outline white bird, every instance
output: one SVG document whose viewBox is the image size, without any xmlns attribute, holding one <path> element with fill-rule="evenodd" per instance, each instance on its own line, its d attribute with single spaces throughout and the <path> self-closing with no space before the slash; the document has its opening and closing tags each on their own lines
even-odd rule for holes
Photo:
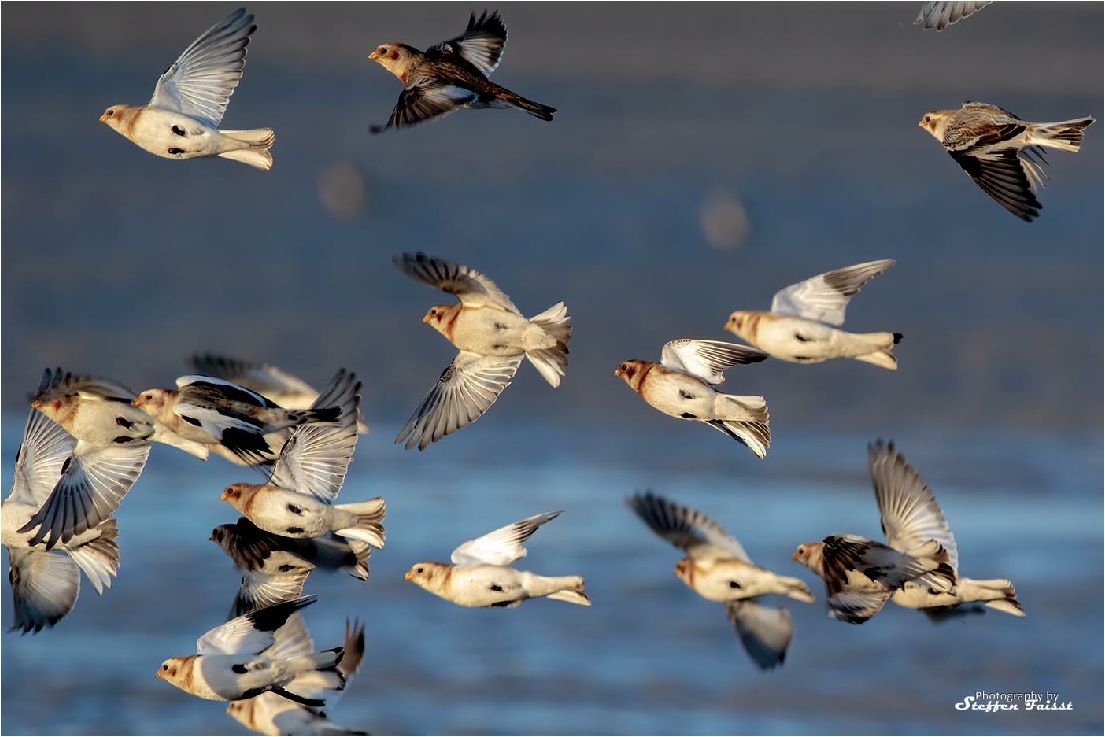
<svg viewBox="0 0 1105 737">
<path fill-rule="evenodd" d="M 252 731 L 268 735 L 367 735 L 367 732 L 347 729 L 330 721 L 320 709 L 308 707 L 272 692 L 266 692 L 250 699 L 233 701 L 227 705 L 227 713 Z M 349 678 L 358 671 L 364 654 L 364 625 L 347 620 L 343 644 L 344 654 L 336 668 L 346 680 L 340 689 L 328 691 L 323 699 L 329 709 L 340 699 Z M 281 647 L 280 654 L 285 657 L 306 655 L 314 651 L 314 645 L 301 622 L 299 614 L 292 616 L 288 623 L 277 631 L 277 646 Z M 291 629 L 297 625 L 303 632 Z"/>
<path fill-rule="evenodd" d="M 509 384 L 523 358 L 527 358 L 553 388 L 558 387 L 566 365 L 571 328 L 566 306 L 561 301 L 532 318 L 526 318 L 505 294 L 486 276 L 470 268 L 418 253 L 394 256 L 393 263 L 412 278 L 457 296 L 461 303 L 434 305 L 422 319 L 449 340 L 459 350 L 457 355 L 413 413 L 394 441 L 409 450 L 416 446 L 421 450 L 481 417 Z"/>
<path fill-rule="evenodd" d="M 159 78 L 152 97 L 147 106 L 113 105 L 105 110 L 99 120 L 153 155 L 173 159 L 186 159 L 217 156 L 242 162 L 263 170 L 271 169 L 272 159 L 269 150 L 275 141 L 272 128 L 245 130 L 218 130 L 230 98 L 241 79 L 250 36 L 256 29 L 253 15 L 240 8 L 221 20 L 197 38 Z"/>
<path fill-rule="evenodd" d="M 333 504 L 342 486 L 357 443 L 356 412 L 361 384 L 353 374 L 342 369 L 337 373 L 316 401 L 315 406 L 331 406 L 339 415 L 333 422 L 308 424 L 299 426 L 284 445 L 267 482 L 263 484 L 237 483 L 227 487 L 219 498 L 233 506 L 259 528 L 280 535 L 296 538 L 316 538 L 334 533 L 381 549 L 384 543 L 382 523 L 386 513 L 386 503 L 380 496 L 364 502 Z"/>
<path fill-rule="evenodd" d="M 247 465 L 272 464 L 274 457 L 274 450 L 268 436 L 308 422 L 317 423 L 336 422 L 340 411 L 337 407 L 325 405 L 305 410 L 291 410 L 281 407 L 263 396 L 233 383 L 213 377 L 190 375 L 176 378 L 177 389 L 152 388 L 140 392 L 131 403 L 163 425 L 166 432 L 174 433 L 192 442 L 225 448 Z"/>
<path fill-rule="evenodd" d="M 724 371 L 734 366 L 762 361 L 768 356 L 762 351 L 742 345 L 710 340 L 678 339 L 664 345 L 659 363 L 637 359 L 625 360 L 613 374 L 621 378 L 651 406 L 667 415 L 690 421 L 703 422 L 745 445 L 759 458 L 764 458 L 771 439 L 767 406 L 764 398 L 758 395 L 742 396 L 723 394 L 714 388 L 724 382 Z"/>
<path fill-rule="evenodd" d="M 116 575 L 119 560 L 116 521 L 109 517 L 72 535 L 50 547 L 25 529 L 44 505 L 58 493 L 57 488 L 73 482 L 77 476 L 97 478 L 102 462 L 87 457 L 75 460 L 79 441 L 39 411 L 31 410 L 24 430 L 23 441 L 16 456 L 14 477 L 10 494 L 0 505 L 1 543 L 8 548 L 10 581 L 13 594 L 13 630 L 37 633 L 45 627 L 52 627 L 72 610 L 78 598 L 80 579 L 78 567 L 83 571 L 98 594 L 111 585 L 111 577 Z M 74 521 L 70 528 L 74 529 L 80 524 Z"/>
<path fill-rule="evenodd" d="M 868 468 L 873 484 L 884 532 L 890 544 L 898 549 L 907 550 L 919 546 L 927 539 L 936 539 L 948 553 L 948 565 L 956 578 L 953 590 L 926 576 L 906 583 L 892 594 L 891 600 L 900 606 L 922 610 L 934 622 L 964 614 L 981 613 L 984 609 L 979 604 L 1019 617 L 1025 617 L 1011 581 L 1002 579 L 978 580 L 958 576 L 958 558 L 956 541 L 930 488 L 915 470 L 896 449 L 893 443 L 883 443 L 880 439 L 868 445 Z"/>
<path fill-rule="evenodd" d="M 36 487 L 46 492 L 37 509 L 18 528 L 19 533 L 35 532 L 27 541 L 33 546 L 44 540 L 46 550 L 59 543 L 72 547 L 72 540 L 88 530 L 94 530 L 110 518 L 142 472 L 150 450 L 150 443 L 154 433 L 152 419 L 119 396 L 125 389 L 111 381 L 46 370 L 31 404 L 33 414 L 41 413 L 55 422 L 71 441 L 55 444 L 54 449 L 62 459 L 58 468 L 49 467 L 52 475 L 52 488 Z"/>
<path fill-rule="evenodd" d="M 204 699 L 230 701 L 250 698 L 270 691 L 309 707 L 323 707 L 325 693 L 344 689 L 345 678 L 337 667 L 344 655 L 343 647 L 302 655 L 287 656 L 278 648 L 272 649 L 277 642 L 276 631 L 286 623 L 293 613 L 315 601 L 314 595 L 267 607 L 230 620 L 208 631 L 197 642 L 197 654 L 170 658 L 164 661 L 155 675 L 191 694 Z"/>
<path fill-rule="evenodd" d="M 853 265 L 818 275 L 780 290 L 774 296 L 770 312 L 756 311 L 733 311 L 724 328 L 776 358 L 796 363 L 816 363 L 835 358 L 852 358 L 892 370 L 897 369 L 897 360 L 890 351 L 902 338 L 902 334 L 894 332 L 868 333 L 850 333 L 836 328 L 844 323 L 845 310 L 850 299 L 870 280 L 896 264 L 892 258 Z"/>
<path fill-rule="evenodd" d="M 771 669 L 782 664 L 793 635 L 793 627 L 788 609 L 769 602 L 771 595 L 783 595 L 805 603 L 813 602 L 814 598 L 805 583 L 796 578 L 780 576 L 753 563 L 739 542 L 713 520 L 701 512 L 666 499 L 652 492 L 626 497 L 627 505 L 656 535 L 688 554 L 676 564 L 675 575 L 704 599 L 723 603 L 729 620 L 734 627 L 749 657 L 762 669 Z"/>
<path fill-rule="evenodd" d="M 187 360 L 193 373 L 222 379 L 260 394 L 285 409 L 308 409 L 318 397 L 318 392 L 303 380 L 267 363 L 258 363 L 210 353 L 195 355 Z M 358 431 L 363 434 L 370 431 L 358 409 Z"/>
<path fill-rule="evenodd" d="M 560 512 L 545 512 L 510 524 L 462 544 L 451 553 L 452 564 L 426 561 L 415 564 L 407 571 L 405 579 L 438 596 L 461 606 L 474 607 L 514 607 L 528 599 L 546 597 L 590 607 L 590 601 L 585 592 L 585 580 L 580 576 L 547 577 L 511 568 L 510 564 L 527 555 L 523 544 L 540 526 L 559 516 Z"/>
</svg>

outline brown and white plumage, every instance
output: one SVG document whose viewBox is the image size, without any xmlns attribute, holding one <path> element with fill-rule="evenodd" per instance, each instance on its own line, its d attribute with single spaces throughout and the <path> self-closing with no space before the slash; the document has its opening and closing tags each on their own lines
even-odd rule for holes
<svg viewBox="0 0 1105 737">
<path fill-rule="evenodd" d="M 1044 170 L 1046 163 L 1043 146 L 1075 153 L 1081 148 L 1084 129 L 1096 121 L 1092 116 L 1059 122 L 1037 123 L 1022 120 L 1008 111 L 988 103 L 967 101 L 959 110 L 934 110 L 925 114 L 918 124 L 936 138 L 978 186 L 1006 209 L 1022 220 L 1031 221 L 1037 217 L 1042 207 L 1034 192 L 1048 178 Z"/>
<path fill-rule="evenodd" d="M 424 53 L 404 43 L 392 42 L 381 44 L 368 56 L 395 75 L 405 86 L 385 126 L 371 126 L 372 133 L 409 126 L 443 117 L 461 108 L 514 107 L 546 121 L 552 120 L 555 109 L 526 99 L 488 79 L 500 62 L 506 40 L 507 32 L 498 12 L 485 12 L 478 17 L 473 11 L 464 34 L 427 49 Z"/>
<path fill-rule="evenodd" d="M 724 394 L 713 388 L 724 382 L 724 371 L 734 366 L 765 360 L 767 354 L 757 349 L 721 341 L 680 339 L 668 342 L 663 348 L 660 363 L 638 359 L 625 360 L 613 374 L 621 378 L 651 406 L 667 415 L 681 419 L 705 423 L 748 447 L 759 459 L 765 456 L 771 439 L 766 401 L 762 396 L 741 396 Z"/>
<path fill-rule="evenodd" d="M 924 30 L 930 30 L 943 31 L 948 27 L 970 16 L 990 4 L 993 0 L 940 0 L 925 2 L 914 21 L 914 25 L 920 24 Z"/>
<path fill-rule="evenodd" d="M 320 708 L 307 706 L 272 692 L 266 692 L 252 698 L 229 702 L 226 712 L 252 731 L 268 735 L 367 735 L 367 732 L 347 729 L 330 721 Z M 348 681 L 359 669 L 365 651 L 364 626 L 355 620 L 351 622 L 347 619 L 343 644 L 344 653 L 336 668 L 344 679 L 338 688 L 319 695 L 329 709 L 341 696 Z M 311 653 L 315 647 L 310 637 L 304 630 L 304 637 L 284 637 L 291 641 L 282 647 L 280 654 L 287 658 Z M 277 632 L 279 641 L 282 634 L 300 615 L 294 615 L 291 621 Z"/>
<path fill-rule="evenodd" d="M 314 595 L 270 606 L 230 620 L 206 632 L 197 642 L 197 654 L 170 658 L 163 662 L 155 676 L 191 694 L 204 699 L 230 701 L 250 698 L 270 691 L 309 707 L 323 707 L 327 693 L 344 688 L 345 677 L 338 669 L 344 653 L 342 646 L 320 652 L 289 655 L 277 636 L 277 630 L 285 626 L 295 612 L 315 601 Z"/>
<path fill-rule="evenodd" d="M 286 409 L 257 393 L 239 385 L 214 377 L 189 375 L 176 378 L 177 389 L 150 388 L 139 393 L 131 404 L 143 410 L 163 426 L 166 433 L 173 433 L 189 441 L 211 446 L 221 446 L 247 465 L 267 465 L 273 463 L 275 453 L 269 436 L 306 423 L 335 423 L 340 411 L 337 407 L 325 404 L 302 410 Z"/>
<path fill-rule="evenodd" d="M 314 538 L 292 538 L 262 530 L 243 516 L 237 523 L 220 525 L 213 530 L 210 539 L 220 546 L 244 573 L 239 589 L 231 609 L 231 618 L 274 603 L 298 598 L 309 573 L 317 568 L 343 571 L 356 578 L 366 580 L 369 574 L 368 562 L 371 546 L 359 540 L 348 540 L 332 534 Z"/>
<path fill-rule="evenodd" d="M 728 617 L 750 658 L 762 669 L 770 669 L 782 664 L 793 635 L 793 628 L 788 610 L 763 598 L 780 594 L 807 603 L 815 600 L 805 583 L 796 578 L 780 576 L 753 563 L 738 541 L 713 520 L 699 511 L 671 501 L 651 492 L 627 497 L 627 506 L 657 535 L 688 554 L 676 564 L 675 574 L 689 587 L 705 599 L 723 603 Z"/>
<path fill-rule="evenodd" d="M 187 361 L 193 373 L 222 379 L 257 393 L 286 409 L 309 409 L 320 393 L 303 380 L 271 364 L 248 361 L 210 353 L 193 355 Z M 369 429 L 358 409 L 358 432 L 368 433 Z"/>
<path fill-rule="evenodd" d="M 344 481 L 357 442 L 356 413 L 361 383 L 353 373 L 341 369 L 331 380 L 315 402 L 315 407 L 332 407 L 338 414 L 332 422 L 300 424 L 284 445 L 267 482 L 263 484 L 238 483 L 229 485 L 220 496 L 262 530 L 293 538 L 318 538 L 332 533 L 382 548 L 386 503 L 379 497 L 364 502 L 340 504 L 334 503 Z"/>
<path fill-rule="evenodd" d="M 147 106 L 114 105 L 106 109 L 99 120 L 145 150 L 163 158 L 180 159 L 217 156 L 239 161 L 267 171 L 273 164 L 269 150 L 275 140 L 271 128 L 248 130 L 218 130 L 230 98 L 241 78 L 250 36 L 256 29 L 253 15 L 240 8 L 225 17 L 197 38 L 159 78 L 153 95 Z"/>
<path fill-rule="evenodd" d="M 868 467 L 885 534 L 890 545 L 907 553 L 924 548 L 928 540 L 936 540 L 947 551 L 949 568 L 953 576 L 954 586 L 948 586 L 945 578 L 931 574 L 906 582 L 902 588 L 893 592 L 892 601 L 901 606 L 923 610 L 934 622 L 973 611 L 973 604 L 981 604 L 1020 617 L 1024 616 L 1012 583 L 1004 579 L 978 580 L 959 577 L 957 547 L 954 537 L 930 488 L 916 471 L 897 450 L 892 442 L 878 440 L 868 445 Z"/>
<path fill-rule="evenodd" d="M 423 450 L 429 445 L 475 421 L 485 413 L 509 384 L 523 358 L 528 359 L 552 387 L 558 387 L 566 366 L 571 329 L 570 318 L 562 301 L 532 318 L 526 318 L 506 295 L 488 278 L 476 270 L 419 253 L 403 253 L 393 259 L 395 265 L 411 278 L 456 296 L 460 303 L 436 305 L 428 310 L 422 320 L 449 340 L 459 350 L 457 355 L 415 410 L 394 441 Z"/>
<path fill-rule="evenodd" d="M 890 350 L 902 339 L 901 333 L 850 333 L 837 328 L 843 324 L 848 301 L 870 280 L 894 265 L 894 259 L 885 259 L 849 266 L 820 274 L 782 289 L 774 295 L 770 312 L 756 311 L 733 311 L 724 328 L 776 358 L 796 363 L 816 363 L 835 358 L 852 358 L 892 370 L 897 369 L 897 361 Z"/>
<path fill-rule="evenodd" d="M 80 581 L 79 571 L 83 570 L 98 594 L 111 585 L 111 578 L 116 575 L 119 559 L 116 522 L 111 516 L 91 525 L 84 524 L 84 528 L 48 545 L 33 528 L 25 529 L 49 500 L 56 496 L 70 469 L 82 463 L 89 467 L 89 459 L 73 462 L 79 441 L 39 411 L 31 410 L 24 431 L 23 440 L 16 457 L 14 478 L 9 496 L 0 504 L 0 533 L 9 555 L 9 577 L 13 599 L 13 621 L 11 629 L 27 633 L 54 626 L 73 609 L 78 598 Z"/>
<path fill-rule="evenodd" d="M 545 597 L 590 607 L 583 578 L 578 576 L 548 577 L 514 569 L 509 565 L 528 554 L 523 544 L 540 526 L 559 516 L 560 512 L 545 512 L 510 524 L 462 544 L 453 551 L 450 564 L 428 561 L 417 563 L 408 570 L 405 577 L 427 591 L 456 604 L 469 607 L 514 607 L 528 599 Z"/>
<path fill-rule="evenodd" d="M 75 536 L 98 527 L 110 518 L 143 470 L 154 434 L 153 420 L 143 412 L 130 406 L 125 387 L 109 380 L 46 369 L 31 403 L 32 415 L 27 424 L 28 431 L 53 437 L 60 431 L 67 437 L 55 440 L 47 453 L 60 465 L 46 464 L 52 485 L 47 490 L 45 477 L 35 487 L 36 493 L 45 490 L 46 498 L 36 500 L 39 506 L 19 528 L 20 533 L 30 532 L 29 545 L 45 541 L 46 550 L 58 543 L 70 543 Z M 45 431 L 34 415 L 40 414 L 57 424 L 58 430 Z"/>
<path fill-rule="evenodd" d="M 857 535 L 832 535 L 819 542 L 812 542 L 799 545 L 792 557 L 822 578 L 826 585 L 828 614 L 832 617 L 853 624 L 861 624 L 879 612 L 894 591 L 903 587 L 905 583 L 931 572 L 942 573 L 938 580 L 949 580 L 948 554 L 938 543 L 932 540 L 918 556 L 910 555 L 878 542 Z M 954 586 L 954 573 L 950 580 Z"/>
</svg>

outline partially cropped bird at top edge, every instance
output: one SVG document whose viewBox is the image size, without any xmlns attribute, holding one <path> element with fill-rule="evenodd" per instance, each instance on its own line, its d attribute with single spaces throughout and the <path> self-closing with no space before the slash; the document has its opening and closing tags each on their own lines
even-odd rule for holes
<svg viewBox="0 0 1105 737">
<path fill-rule="evenodd" d="M 914 21 L 913 25 L 922 25 L 923 30 L 931 30 L 942 31 L 977 12 L 991 3 L 993 0 L 951 0 L 945 1 L 925 2 Z"/>
<path fill-rule="evenodd" d="M 119 104 L 107 108 L 99 120 L 153 155 L 171 159 L 188 159 L 204 157 L 220 157 L 238 161 L 263 170 L 271 169 L 272 159 L 269 151 L 275 139 L 272 129 L 228 130 L 219 128 L 230 98 L 242 77 L 247 45 L 256 27 L 253 15 L 240 8 L 225 17 L 197 38 L 159 78 L 152 97 L 145 107 Z"/>
<path fill-rule="evenodd" d="M 533 102 L 487 79 L 500 63 L 508 32 L 498 13 L 485 11 L 478 18 L 473 11 L 465 32 L 458 37 L 445 41 L 422 52 L 404 43 L 392 42 L 381 44 L 368 56 L 402 81 L 404 88 L 387 123 L 369 127 L 372 134 L 404 127 L 443 117 L 461 108 L 518 108 L 542 120 L 551 121 L 556 108 Z"/>
<path fill-rule="evenodd" d="M 1036 123 L 1023 120 L 1008 111 L 988 103 L 968 101 L 958 110 L 934 110 L 925 114 L 918 124 L 940 142 L 949 154 L 978 186 L 1003 207 L 1020 219 L 1030 222 L 1038 216 L 1042 207 L 1035 193 L 1049 178 L 1044 169 L 1046 163 L 1044 147 L 1077 153 L 1082 145 L 1085 128 L 1096 121 L 1092 116 L 1057 122 Z"/>
</svg>

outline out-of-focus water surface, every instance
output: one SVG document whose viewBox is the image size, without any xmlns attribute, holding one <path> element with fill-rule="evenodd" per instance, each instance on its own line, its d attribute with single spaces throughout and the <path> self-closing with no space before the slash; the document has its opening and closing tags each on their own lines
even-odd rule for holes
<svg viewBox="0 0 1105 737">
<path fill-rule="evenodd" d="M 320 598 L 304 615 L 320 648 L 338 645 L 347 615 L 368 622 L 366 665 L 330 715 L 339 723 L 380 733 L 689 734 L 730 733 L 1100 733 L 1102 729 L 1102 123 L 1090 127 L 1080 154 L 1052 153 L 1040 219 L 1024 224 L 990 200 L 916 123 L 926 111 L 982 99 L 1038 121 L 1104 114 L 1100 3 L 997 3 L 938 35 L 910 25 L 920 3 L 500 4 L 511 37 L 495 81 L 560 110 L 551 124 L 509 111 L 466 111 L 412 130 L 371 138 L 367 126 L 386 121 L 401 85 L 365 55 L 380 42 L 399 39 L 423 48 L 462 31 L 470 6 L 438 3 L 248 4 L 259 25 L 224 127 L 276 129 L 272 172 L 225 161 L 171 162 L 148 155 L 96 121 L 109 104 L 145 102 L 159 73 L 231 4 L 3 4 L 2 25 L 2 473 L 9 480 L 30 392 L 45 365 L 112 377 L 136 388 L 171 385 L 189 354 L 210 350 L 273 363 L 319 386 L 341 365 L 365 379 L 362 407 L 374 431 L 361 439 L 341 499 L 387 497 L 388 546 L 373 555 L 371 580 L 312 574 L 306 588 Z M 1 728 L 5 734 L 243 733 L 218 704 L 193 698 L 152 677 L 164 657 L 193 652 L 196 638 L 225 617 L 240 576 L 207 535 L 236 516 L 217 493 L 252 472 L 158 447 L 118 513 L 122 569 L 102 598 L 85 583 L 76 609 L 50 632 L 0 637 Z M 784 668 L 764 675 L 745 658 L 720 606 L 698 598 L 671 574 L 679 552 L 657 539 L 623 507 L 623 496 L 646 487 L 705 511 L 737 536 L 757 562 L 822 587 L 789 557 L 796 544 L 841 532 L 880 535 L 865 465 L 865 443 L 889 436 L 932 486 L 957 537 L 963 576 L 1012 578 L 1028 618 L 998 614 L 938 626 L 893 605 L 859 628 L 828 619 L 821 604 L 791 606 L 797 632 Z M 732 309 L 767 309 L 775 290 L 831 268 L 888 256 L 898 265 L 865 287 L 849 308 L 847 328 L 904 332 L 896 373 L 848 360 L 807 367 L 770 361 L 728 372 L 727 391 L 767 397 L 773 443 L 764 461 L 716 432 L 656 414 L 611 374 L 624 358 L 654 358 L 675 337 L 727 338 L 721 327 Z M 402 276 L 389 261 L 402 250 L 423 250 L 485 272 L 529 315 L 563 298 L 574 318 L 569 370 L 555 392 L 527 365 L 484 418 L 422 453 L 402 451 L 390 439 L 454 353 L 419 317 L 443 296 Z M 525 565 L 538 572 L 584 574 L 594 607 L 538 600 L 510 610 L 466 610 L 435 598 L 401 577 L 419 559 L 445 559 L 459 542 L 549 508 L 565 512 L 532 537 Z M 1028 690 L 1056 692 L 1071 712 L 969 713 L 954 708 L 968 694 Z"/>
</svg>

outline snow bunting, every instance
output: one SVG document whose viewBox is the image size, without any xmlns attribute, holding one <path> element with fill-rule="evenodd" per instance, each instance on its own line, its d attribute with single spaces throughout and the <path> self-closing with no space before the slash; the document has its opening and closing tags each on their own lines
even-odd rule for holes
<svg viewBox="0 0 1105 737">
<path fill-rule="evenodd" d="M 546 121 L 551 121 L 556 109 L 524 98 L 505 88 L 491 82 L 488 78 L 500 62 L 506 40 L 507 31 L 498 13 L 485 11 L 478 19 L 473 11 L 464 34 L 430 48 L 424 53 L 404 43 L 394 42 L 379 45 L 369 56 L 403 82 L 404 88 L 388 121 L 384 126 L 370 126 L 371 133 L 379 133 L 390 128 L 395 129 L 442 117 L 460 108 L 517 108 Z"/>
<path fill-rule="evenodd" d="M 1044 186 L 1046 161 L 1043 146 L 1074 153 L 1079 150 L 1083 140 L 1084 129 L 1096 121 L 1092 116 L 1059 122 L 1035 123 L 1022 120 L 1008 111 L 987 103 L 967 101 L 959 110 L 936 110 L 926 113 L 918 124 L 939 141 L 950 155 L 979 186 L 998 203 L 1022 220 L 1031 221 L 1038 216 L 1042 206 L 1034 194 L 1035 188 Z"/>
<path fill-rule="evenodd" d="M 60 466 L 49 466 L 51 489 L 45 489 L 46 477 L 38 477 L 45 494 L 38 507 L 18 529 L 19 533 L 32 533 L 27 542 L 35 547 L 44 540 L 47 551 L 60 541 L 71 547 L 74 537 L 96 528 L 110 518 L 142 472 L 150 450 L 154 423 L 149 416 L 129 405 L 124 387 L 111 381 L 46 369 L 31 405 L 33 413 L 44 415 L 58 425 L 69 441 L 58 441 L 49 452 Z"/>
<path fill-rule="evenodd" d="M 462 544 L 453 551 L 451 557 L 452 564 L 425 561 L 416 564 L 407 571 L 405 578 L 437 596 L 462 606 L 473 607 L 515 607 L 527 599 L 546 597 L 590 607 L 590 601 L 585 592 L 585 580 L 580 576 L 546 577 L 508 567 L 514 562 L 528 554 L 522 544 L 542 525 L 556 518 L 562 512 L 545 512 L 510 524 Z"/>
<path fill-rule="evenodd" d="M 940 508 L 928 485 L 896 449 L 894 444 L 878 440 L 868 445 L 868 469 L 871 477 L 884 531 L 891 546 L 906 551 L 928 539 L 936 539 L 948 553 L 948 564 L 955 578 L 954 588 L 950 589 L 939 581 L 932 582 L 926 577 L 906 582 L 903 588 L 894 591 L 891 600 L 898 605 L 923 610 L 934 622 L 983 608 L 971 606 L 977 603 L 1020 617 L 1025 616 L 1016 596 L 1013 584 L 1007 580 L 976 580 L 958 577 L 957 545 Z"/>
<path fill-rule="evenodd" d="M 230 382 L 212 377 L 189 375 L 176 379 L 177 389 L 148 389 L 138 394 L 132 403 L 158 421 L 169 431 L 194 442 L 215 446 L 222 446 L 249 465 L 273 463 L 273 449 L 266 435 L 306 423 L 321 423 L 336 422 L 340 408 L 326 405 L 306 410 L 291 410 L 283 408 L 261 395 Z"/>
<path fill-rule="evenodd" d="M 351 372 L 340 370 L 315 402 L 315 407 L 329 406 L 341 414 L 334 422 L 305 424 L 297 428 L 283 447 L 266 484 L 235 483 L 227 487 L 219 498 L 233 506 L 262 530 L 293 538 L 316 538 L 334 533 L 381 549 L 384 543 L 382 522 L 386 513 L 385 501 L 379 497 L 360 503 L 332 504 L 341 488 L 357 442 L 356 412 L 361 384 Z"/>
<path fill-rule="evenodd" d="M 218 156 L 242 162 L 263 170 L 271 169 L 272 159 L 269 150 L 275 139 L 271 128 L 248 130 L 218 130 L 229 100 L 241 78 L 250 36 L 256 29 L 253 15 L 239 8 L 214 25 L 192 43 L 158 80 L 152 98 L 146 106 L 112 105 L 100 117 L 100 121 L 148 152 L 164 158 L 177 159 Z"/>
<path fill-rule="evenodd" d="M 809 604 L 814 598 L 805 583 L 796 578 L 781 576 L 753 564 L 743 547 L 718 524 L 701 512 L 668 500 L 650 491 L 626 498 L 627 506 L 657 535 L 688 554 L 676 564 L 675 575 L 704 599 L 723 603 L 729 620 L 734 627 L 747 653 L 761 669 L 771 669 L 783 663 L 793 632 L 790 614 L 786 608 L 773 605 L 760 597 L 777 593 Z"/>
<path fill-rule="evenodd" d="M 272 692 L 266 692 L 250 699 L 233 701 L 227 705 L 227 713 L 249 729 L 267 735 L 367 735 L 367 732 L 346 729 L 329 721 L 321 710 L 305 706 Z M 360 623 L 347 620 L 343 644 L 344 654 L 336 668 L 346 680 L 340 689 L 327 692 L 324 699 L 328 707 L 333 706 L 343 693 L 345 682 L 358 671 L 364 654 L 364 627 Z M 304 632 L 305 636 L 293 638 L 284 636 L 291 641 L 280 652 L 285 658 L 309 654 L 315 649 L 310 637 Z M 289 623 L 277 631 L 278 643 L 282 634 L 300 617 L 294 614 Z"/>
<path fill-rule="evenodd" d="M 246 361 L 210 353 L 190 357 L 188 362 L 194 374 L 214 377 L 228 381 L 257 393 L 286 409 L 308 409 L 318 396 L 318 392 L 303 380 L 269 364 Z M 367 433 L 369 429 L 358 409 L 358 432 Z"/>
<path fill-rule="evenodd" d="M 992 0 L 951 0 L 949 1 L 925 2 L 914 21 L 914 25 L 921 24 L 923 29 L 942 31 L 946 28 L 975 13 L 990 4 Z"/>
<path fill-rule="evenodd" d="M 626 360 L 613 374 L 620 377 L 650 405 L 667 415 L 685 420 L 703 422 L 744 444 L 760 458 L 764 457 L 770 442 L 769 418 L 766 402 L 762 396 L 741 396 L 722 394 L 713 388 L 724 382 L 723 372 L 731 367 L 765 360 L 767 354 L 753 348 L 719 341 L 680 339 L 664 344 L 659 363 L 637 359 Z"/>
<path fill-rule="evenodd" d="M 312 539 L 291 538 L 261 530 L 243 516 L 237 523 L 220 525 L 213 530 L 210 539 L 215 542 L 231 557 L 236 567 L 246 570 L 231 610 L 231 617 L 239 616 L 255 609 L 298 597 L 309 573 L 317 568 L 343 571 L 361 580 L 366 580 L 369 574 L 368 560 L 371 547 L 359 540 L 347 541 L 333 534 Z"/>
<path fill-rule="evenodd" d="M 325 692 L 343 689 L 345 679 L 337 667 L 344 655 L 342 646 L 320 652 L 289 656 L 283 654 L 275 632 L 285 624 L 294 612 L 314 602 L 314 595 L 267 607 L 231 620 L 208 631 L 197 642 L 197 654 L 170 658 L 164 661 L 155 675 L 186 692 L 204 699 L 230 701 L 250 698 L 269 691 L 310 707 L 323 707 Z"/>
<path fill-rule="evenodd" d="M 860 625 L 879 612 L 894 590 L 901 589 L 906 582 L 935 571 L 933 581 L 940 580 L 954 587 L 954 574 L 948 565 L 948 552 L 934 540 L 927 540 L 915 556 L 857 535 L 832 535 L 819 542 L 809 542 L 798 546 L 792 557 L 822 578 L 826 584 L 828 613 L 833 618 Z"/>
<path fill-rule="evenodd" d="M 553 388 L 558 387 L 566 365 L 571 328 L 569 315 L 562 301 L 531 318 L 526 318 L 503 292 L 486 276 L 470 268 L 418 253 L 393 257 L 394 264 L 412 278 L 457 296 L 461 303 L 434 305 L 422 319 L 457 347 L 459 352 L 398 434 L 395 443 L 404 443 L 407 450 L 416 446 L 421 450 L 481 417 L 510 382 L 523 358 L 527 358 Z"/>
<path fill-rule="evenodd" d="M 902 338 L 902 333 L 849 333 L 833 327 L 843 324 L 847 303 L 868 281 L 894 265 L 895 260 L 885 259 L 846 267 L 822 274 L 784 288 L 774 295 L 770 312 L 754 311 L 733 311 L 724 328 L 778 359 L 800 363 L 816 363 L 835 358 L 852 358 L 896 371 L 897 361 L 890 351 Z"/>
<path fill-rule="evenodd" d="M 109 517 L 70 535 L 50 548 L 41 541 L 41 534 L 29 535 L 27 529 L 42 507 L 59 494 L 57 490 L 80 478 L 87 483 L 100 482 L 100 472 L 106 467 L 102 458 L 94 461 L 76 456 L 79 441 L 39 411 L 30 410 L 22 442 L 16 457 L 14 478 L 9 496 L 0 503 L 0 534 L 9 554 L 9 578 L 13 594 L 13 630 L 37 633 L 45 627 L 52 627 L 74 608 L 79 592 L 79 569 L 83 570 L 98 594 L 111 585 L 111 577 L 116 574 L 119 559 L 116 522 Z M 80 525 L 72 521 L 73 529 Z"/>
</svg>

